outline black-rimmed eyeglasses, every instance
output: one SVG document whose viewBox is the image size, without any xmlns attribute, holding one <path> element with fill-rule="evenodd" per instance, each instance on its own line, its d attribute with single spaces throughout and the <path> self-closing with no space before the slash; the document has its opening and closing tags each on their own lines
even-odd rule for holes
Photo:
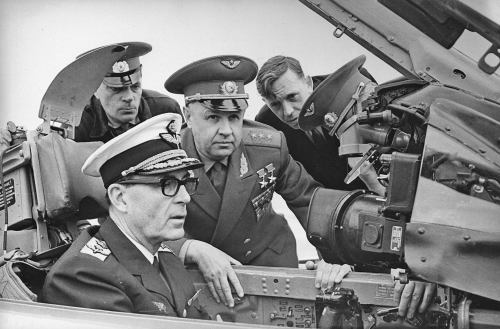
<svg viewBox="0 0 500 329">
<path fill-rule="evenodd" d="M 123 184 L 157 184 L 161 185 L 163 195 L 171 197 L 175 196 L 178 192 L 181 186 L 185 186 L 187 193 L 190 195 L 194 194 L 197 188 L 200 179 L 192 177 L 181 180 L 173 177 L 159 179 L 158 178 L 144 178 L 125 179 L 116 183 Z"/>
</svg>

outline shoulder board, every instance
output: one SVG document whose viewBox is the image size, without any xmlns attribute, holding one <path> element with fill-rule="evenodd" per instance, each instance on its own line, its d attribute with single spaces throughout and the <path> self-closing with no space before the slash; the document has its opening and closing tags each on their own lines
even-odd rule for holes
<svg viewBox="0 0 500 329">
<path fill-rule="evenodd" d="M 99 259 L 103 261 L 111 254 L 111 250 L 108 247 L 105 241 L 102 241 L 94 237 L 92 237 L 87 243 L 80 251 L 80 253 L 82 253 L 90 255 Z"/>
<path fill-rule="evenodd" d="M 159 249 L 158 248 L 158 252 L 169 252 L 174 254 L 174 252 L 170 249 L 166 243 L 162 243 Z"/>
<path fill-rule="evenodd" d="M 243 141 L 245 145 L 256 145 L 263 146 L 281 148 L 281 134 L 277 131 L 273 129 L 253 128 L 243 128 Z"/>
</svg>

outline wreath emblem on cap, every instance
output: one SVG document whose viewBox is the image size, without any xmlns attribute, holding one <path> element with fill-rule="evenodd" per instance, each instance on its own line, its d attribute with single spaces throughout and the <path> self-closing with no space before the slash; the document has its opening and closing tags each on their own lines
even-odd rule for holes
<svg viewBox="0 0 500 329">
<path fill-rule="evenodd" d="M 224 95 L 232 95 L 237 94 L 238 88 L 238 87 L 235 82 L 231 81 L 227 81 L 220 85 L 220 93 Z"/>
<path fill-rule="evenodd" d="M 124 72 L 129 71 L 129 66 L 127 62 L 126 61 L 122 61 L 120 62 L 116 62 L 113 66 L 113 73 L 120 73 Z"/>
</svg>

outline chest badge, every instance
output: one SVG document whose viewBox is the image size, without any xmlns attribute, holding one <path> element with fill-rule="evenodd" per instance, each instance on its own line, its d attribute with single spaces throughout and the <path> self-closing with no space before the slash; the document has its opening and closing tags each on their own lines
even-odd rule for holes
<svg viewBox="0 0 500 329">
<path fill-rule="evenodd" d="M 261 185 L 261 188 L 266 188 L 268 184 L 268 183 L 265 178 L 267 174 L 264 168 L 263 168 L 259 170 L 258 169 L 257 173 L 260 179 L 262 179 L 263 180 L 258 183 Z"/>
<path fill-rule="evenodd" d="M 163 313 L 167 314 L 167 309 L 165 305 L 161 302 L 157 302 L 153 301 L 153 303 L 158 309 L 160 311 L 165 312 Z"/>
<path fill-rule="evenodd" d="M 187 302 L 188 306 L 192 306 L 191 305 L 198 297 L 201 291 L 201 289 L 199 289 Z"/>
<path fill-rule="evenodd" d="M 271 163 L 265 167 L 267 172 L 269 173 L 269 183 L 272 184 L 276 181 L 276 177 L 274 176 L 274 172 L 275 168 L 273 164 Z"/>
<path fill-rule="evenodd" d="M 259 195 L 253 199 L 252 200 L 252 204 L 254 208 L 255 213 L 257 222 L 259 222 L 262 218 L 269 208 L 273 195 L 275 187 L 274 183 L 271 186 Z"/>
<path fill-rule="evenodd" d="M 263 179 L 258 183 L 261 185 L 261 188 L 265 188 L 270 184 L 274 184 L 277 178 L 274 175 L 275 168 L 273 164 L 272 163 L 268 165 L 267 165 L 263 168 L 257 171 L 257 173 L 259 177 L 259 179 Z M 266 181 L 266 176 L 269 176 L 267 180 Z"/>
</svg>

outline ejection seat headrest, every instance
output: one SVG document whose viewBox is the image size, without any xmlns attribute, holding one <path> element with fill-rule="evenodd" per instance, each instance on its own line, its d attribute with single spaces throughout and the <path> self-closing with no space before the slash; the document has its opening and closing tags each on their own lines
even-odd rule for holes
<svg viewBox="0 0 500 329">
<path fill-rule="evenodd" d="M 68 218 L 79 219 L 87 219 L 96 218 L 107 214 L 108 207 L 105 197 L 106 191 L 100 178 L 88 176 L 82 173 L 81 168 L 90 155 L 104 143 L 100 142 L 93 142 L 79 143 L 66 139 L 55 133 L 51 133 L 37 141 L 37 149 L 39 154 L 40 170 L 47 215 L 51 219 L 64 220 Z"/>
</svg>

